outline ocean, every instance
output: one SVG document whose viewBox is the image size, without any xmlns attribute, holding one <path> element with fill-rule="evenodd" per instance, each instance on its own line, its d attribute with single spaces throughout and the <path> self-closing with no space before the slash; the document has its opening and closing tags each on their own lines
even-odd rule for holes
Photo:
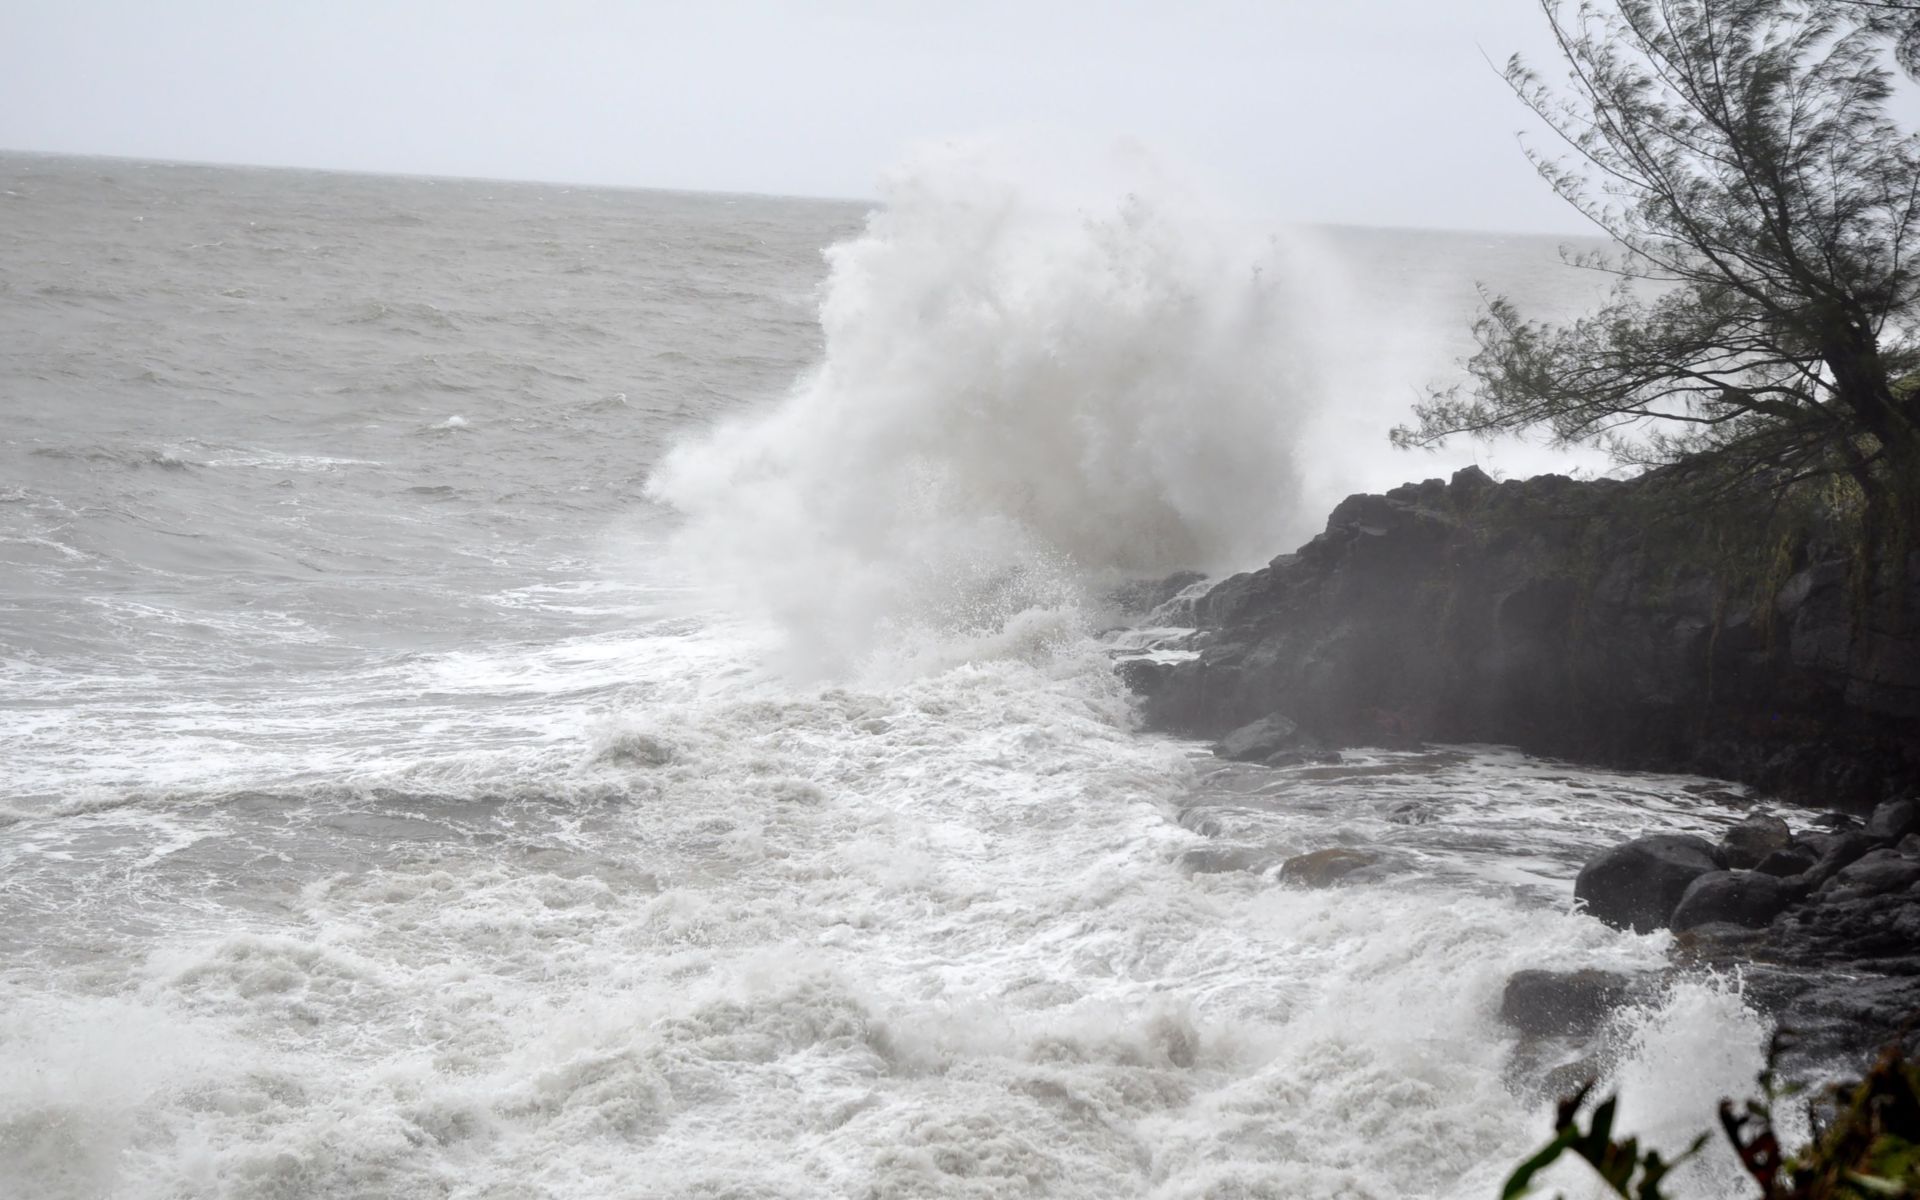
<svg viewBox="0 0 1920 1200">
<path fill-rule="evenodd" d="M 959 151 L 896 172 L 880 204 L 0 155 L 0 1195 L 40 1198 L 329 1197 L 1486 1197 L 1547 1134 L 1553 1100 L 1533 1082 L 1556 1048 L 1521 1045 L 1497 1017 L 1505 978 L 1521 967 L 1661 968 L 1667 939 L 1618 933 L 1571 911 L 1571 876 L 1593 850 L 1649 828 L 1712 832 L 1743 816 L 1748 798 L 1700 780 L 1579 769 L 1488 746 L 1350 752 L 1339 766 L 1248 768 L 1138 728 L 1114 661 L 1176 643 L 1177 607 L 1144 622 L 1108 599 L 1125 580 L 1250 568 L 1306 538 L 1339 496 L 1482 461 L 1518 473 L 1563 460 L 1537 447 L 1459 448 L 1432 459 L 1387 452 L 1384 431 L 1470 350 L 1476 281 L 1563 316 L 1596 292 L 1543 238 L 1413 231 L 1267 228 L 1159 182 L 1068 194 L 1034 187 L 991 156 Z M 1631 1125 L 1675 1149 L 1706 1128 L 1720 1095 L 1748 1093 L 1769 1033 L 1733 977 L 1677 977 L 1616 1020 L 1598 1060 Z M 1278 880 L 1286 856 L 1335 845 L 1379 855 L 1365 881 L 1318 891 Z M 1695 1163 L 1689 1195 L 1742 1195 L 1725 1154 Z"/>
</svg>

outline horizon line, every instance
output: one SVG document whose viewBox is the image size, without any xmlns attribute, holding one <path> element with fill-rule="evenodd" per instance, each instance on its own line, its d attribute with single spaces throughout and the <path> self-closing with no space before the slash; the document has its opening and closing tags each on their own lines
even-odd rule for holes
<svg viewBox="0 0 1920 1200">
<path fill-rule="evenodd" d="M 103 152 L 55 150 L 0 146 L 0 158 L 9 156 L 102 161 L 158 166 L 206 167 L 220 169 L 296 172 L 433 182 L 478 183 L 627 192 L 646 192 L 687 196 L 727 197 L 884 207 L 882 199 L 798 192 L 767 192 L 747 190 L 448 173 L 191 158 L 176 158 Z M 1344 220 L 1288 218 L 1276 224 L 1316 228 L 1460 235 L 1475 235 L 1592 241 L 1606 241 L 1600 234 L 1484 227 L 1404 224 L 1367 224 Z"/>
</svg>

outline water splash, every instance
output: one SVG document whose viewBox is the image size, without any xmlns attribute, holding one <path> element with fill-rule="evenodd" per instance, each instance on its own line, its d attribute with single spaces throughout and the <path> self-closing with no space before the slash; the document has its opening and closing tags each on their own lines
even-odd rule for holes
<svg viewBox="0 0 1920 1200">
<path fill-rule="evenodd" d="M 1134 154 L 1074 172 L 1075 184 L 1002 147 L 974 144 L 930 151 L 890 177 L 862 235 L 832 248 L 821 303 L 825 356 L 779 403 L 724 424 L 672 453 L 651 479 L 650 491 L 688 516 L 680 550 L 747 608 L 775 617 L 790 633 L 796 655 L 822 667 L 850 661 L 871 647 L 873 630 L 900 624 L 980 631 L 1030 607 L 1069 604 L 1086 578 L 1236 563 L 1267 552 L 1293 517 L 1297 491 L 1293 436 L 1306 393 L 1289 347 L 1283 247 L 1209 211 Z"/>
</svg>

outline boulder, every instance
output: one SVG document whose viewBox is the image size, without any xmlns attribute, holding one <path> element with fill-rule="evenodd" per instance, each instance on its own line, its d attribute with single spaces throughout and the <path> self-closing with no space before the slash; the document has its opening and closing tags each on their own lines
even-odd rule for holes
<svg viewBox="0 0 1920 1200">
<path fill-rule="evenodd" d="M 1220 757 L 1236 761 L 1266 762 L 1271 759 L 1290 759 L 1297 762 L 1304 756 L 1321 750 L 1319 743 L 1286 716 L 1274 714 L 1235 729 L 1213 747 L 1213 752 Z"/>
<path fill-rule="evenodd" d="M 1776 816 L 1755 813 L 1749 816 L 1726 832 L 1720 840 L 1720 849 L 1727 866 L 1734 869 L 1752 869 L 1770 854 L 1788 847 L 1792 841 L 1791 831 L 1785 821 Z"/>
<path fill-rule="evenodd" d="M 1590 1055 L 1558 1065 L 1547 1072 L 1541 1081 L 1540 1090 L 1545 1099 L 1556 1101 L 1572 1096 L 1582 1088 L 1598 1079 L 1605 1073 L 1602 1061 L 1597 1056 Z"/>
<path fill-rule="evenodd" d="M 1773 852 L 1758 862 L 1753 869 L 1765 874 L 1781 877 L 1800 875 L 1815 866 L 1819 860 L 1819 855 L 1813 847 L 1798 843 Z"/>
<path fill-rule="evenodd" d="M 1810 852 L 1816 862 L 1822 857 L 1840 835 L 1833 833 L 1808 830 L 1796 835 L 1793 844 L 1795 848 Z"/>
<path fill-rule="evenodd" d="M 1281 880 L 1315 888 L 1330 886 L 1354 871 L 1377 864 L 1379 855 L 1367 851 L 1336 847 L 1294 856 L 1283 863 L 1280 874 Z"/>
<path fill-rule="evenodd" d="M 1860 899 L 1903 891 L 1920 881 L 1920 859 L 1907 856 L 1894 849 L 1880 849 L 1869 852 L 1838 871 L 1819 889 L 1823 900 Z"/>
<path fill-rule="evenodd" d="M 1501 1020 L 1526 1035 L 1547 1036 L 1590 1033 L 1598 1029 L 1610 1012 L 1626 999 L 1631 981 L 1626 976 L 1596 969 L 1559 971 L 1529 969 L 1516 972 L 1508 981 L 1502 997 Z"/>
<path fill-rule="evenodd" d="M 1920 829 L 1920 804 L 1911 798 L 1884 803 L 1876 807 L 1863 829 L 1867 835 L 1884 844 L 1892 845 Z"/>
<path fill-rule="evenodd" d="M 1575 882 L 1575 897 L 1584 902 L 1587 913 L 1614 927 L 1648 932 L 1664 927 L 1689 885 L 1700 876 L 1724 867 L 1716 846 L 1697 836 L 1678 834 L 1644 835 L 1600 853 L 1583 867 Z"/>
<path fill-rule="evenodd" d="M 1877 841 L 1862 830 L 1851 830 L 1833 836 L 1826 840 L 1819 861 L 1807 873 L 1808 880 L 1815 887 L 1820 886 L 1851 864 L 1879 846 Z"/>
<path fill-rule="evenodd" d="M 1677 932 L 1712 923 L 1728 923 L 1747 928 L 1762 928 L 1792 904 L 1805 897 L 1810 889 L 1805 883 L 1755 871 L 1715 871 L 1698 876 L 1687 888 L 1669 920 L 1670 927 Z"/>
</svg>

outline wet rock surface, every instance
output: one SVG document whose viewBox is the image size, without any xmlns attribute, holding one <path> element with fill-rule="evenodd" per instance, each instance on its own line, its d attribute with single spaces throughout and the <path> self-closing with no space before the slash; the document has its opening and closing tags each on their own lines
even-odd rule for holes
<svg viewBox="0 0 1920 1200">
<path fill-rule="evenodd" d="M 1816 1079 L 1869 1055 L 1920 1013 L 1920 833 L 1878 843 L 1866 830 L 1898 831 L 1897 821 L 1772 807 L 1762 820 L 1742 812 L 1765 800 L 1686 778 L 1583 770 L 1494 748 L 1430 747 L 1421 751 L 1357 750 L 1341 765 L 1270 767 L 1195 751 L 1196 785 L 1180 804 L 1179 823 L 1205 842 L 1182 851 L 1181 866 L 1205 886 L 1233 890 L 1277 884 L 1286 889 L 1339 891 L 1378 885 L 1427 894 L 1526 893 L 1542 907 L 1563 911 L 1577 873 L 1628 845 L 1627 902 L 1648 904 L 1647 927 L 1672 929 L 1672 942 L 1646 941 L 1629 950 L 1616 942 L 1583 973 L 1579 960 L 1510 964 L 1492 1003 L 1514 1038 L 1507 1069 L 1514 1090 L 1552 1100 L 1596 1072 L 1613 1066 L 1640 1003 L 1660 1004 L 1668 988 L 1709 968 L 1742 978 L 1745 1001 L 1798 1036 L 1781 1064 L 1791 1078 Z M 1724 849 L 1737 828 L 1762 829 L 1776 842 L 1783 823 L 1789 842 L 1749 869 L 1728 866 Z M 1596 855 L 1595 839 L 1614 842 Z"/>
<path fill-rule="evenodd" d="M 1920 1049 L 1920 839 L 1911 835 L 1913 804 L 1902 799 L 1877 807 L 1864 825 L 1834 833 L 1791 831 L 1789 845 L 1769 853 L 1754 869 L 1710 870 L 1695 875 L 1663 923 L 1677 934 L 1675 950 L 1678 963 L 1741 967 L 1747 972 L 1749 997 L 1762 1005 L 1791 1036 L 1792 1061 L 1813 1065 L 1838 1057 L 1858 1060 L 1891 1040 L 1901 1040 L 1911 1053 Z M 1640 838 L 1599 853 L 1581 874 L 1608 863 L 1657 861 L 1644 847 L 1655 838 Z"/>
<path fill-rule="evenodd" d="M 1280 878 L 1286 882 L 1308 887 L 1326 887 L 1331 886 L 1364 869 L 1373 867 L 1381 861 L 1378 853 L 1348 848 L 1330 848 L 1294 856 L 1282 864 Z"/>
<path fill-rule="evenodd" d="M 1792 904 L 1803 898 L 1811 888 L 1806 882 L 1748 870 L 1710 872 L 1693 879 L 1669 918 L 1668 925 L 1677 932 L 1708 924 L 1724 922 L 1747 928 L 1763 928 Z"/>
<path fill-rule="evenodd" d="M 1920 804 L 1911 799 L 1905 799 L 1884 804 L 1875 810 L 1865 825 L 1863 831 L 1878 842 L 1895 843 L 1920 829 Z"/>
<path fill-rule="evenodd" d="M 1719 847 L 1722 858 L 1728 868 L 1741 870 L 1754 868 L 1771 854 L 1788 849 L 1793 842 L 1787 822 L 1771 814 L 1754 814 L 1729 830 L 1720 840 Z"/>
<path fill-rule="evenodd" d="M 1627 999 L 1632 982 L 1627 976 L 1614 972 L 1590 969 L 1563 971 L 1529 969 L 1514 973 L 1504 989 L 1500 1014 L 1503 1021 L 1521 1033 L 1534 1036 L 1591 1035 L 1599 1029 L 1615 1008 Z"/>
<path fill-rule="evenodd" d="M 1615 927 L 1647 932 L 1664 927 L 1691 885 L 1700 877 L 1721 870 L 1725 863 L 1716 846 L 1700 837 L 1677 834 L 1651 834 L 1600 853 L 1583 868 L 1575 881 L 1575 896 L 1593 916 Z"/>
<path fill-rule="evenodd" d="M 1214 746 L 1214 753 L 1220 757 L 1235 761 L 1263 762 L 1272 765 L 1286 765 L 1309 760 L 1323 751 L 1321 744 L 1289 718 L 1275 714 L 1233 730 Z"/>
<path fill-rule="evenodd" d="M 1214 739 L 1278 712 L 1330 747 L 1481 742 L 1604 765 L 1676 771 L 1739 780 L 1800 802 L 1862 810 L 1920 789 L 1920 631 L 1896 615 L 1920 610 L 1920 554 L 1910 556 L 1904 577 L 1860 605 L 1850 594 L 1847 547 L 1808 540 L 1792 547 L 1785 576 L 1761 586 L 1731 566 L 1717 574 L 1693 536 L 1697 524 L 1662 515 L 1654 481 L 1576 481 L 1555 475 L 1501 483 L 1470 467 L 1452 476 L 1343 500 L 1316 538 L 1260 569 L 1223 580 L 1191 602 L 1198 652 L 1180 661 L 1129 662 L 1122 668 L 1150 726 Z M 1889 818 L 1913 832 L 1916 814 Z"/>
<path fill-rule="evenodd" d="M 1256 847 L 1232 846 L 1202 846 L 1183 851 L 1178 861 L 1180 868 L 1190 874 L 1220 874 L 1234 872 L 1261 872 L 1273 864 L 1273 856 Z"/>
</svg>

